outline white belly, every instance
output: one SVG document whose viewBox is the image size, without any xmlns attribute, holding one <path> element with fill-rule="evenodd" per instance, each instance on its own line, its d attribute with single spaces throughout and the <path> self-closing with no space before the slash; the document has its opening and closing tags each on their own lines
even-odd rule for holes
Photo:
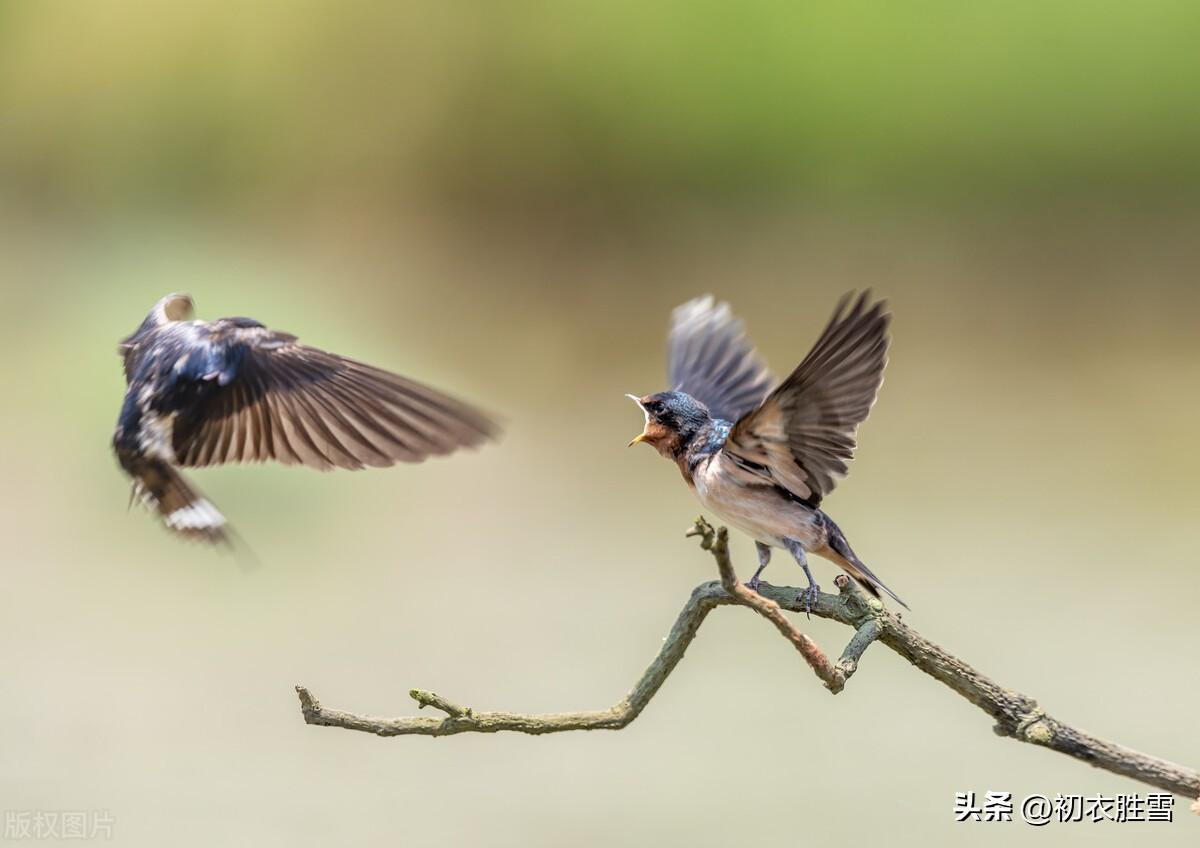
<svg viewBox="0 0 1200 848">
<path fill-rule="evenodd" d="M 730 525 L 746 533 L 758 541 L 774 547 L 784 547 L 784 536 L 797 541 L 807 550 L 814 550 L 824 545 L 814 511 L 765 486 L 744 486 L 739 481 L 739 476 L 725 466 L 730 461 L 719 453 L 698 466 L 693 477 L 697 496 L 702 505 Z"/>
</svg>

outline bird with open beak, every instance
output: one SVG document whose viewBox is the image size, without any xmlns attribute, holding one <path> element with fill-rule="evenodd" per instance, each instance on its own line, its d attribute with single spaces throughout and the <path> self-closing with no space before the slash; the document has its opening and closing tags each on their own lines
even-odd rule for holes
<svg viewBox="0 0 1200 848">
<path fill-rule="evenodd" d="M 802 567 L 809 584 L 803 596 L 808 609 L 819 589 L 809 569 L 807 554 L 812 552 L 837 564 L 877 598 L 881 591 L 908 608 L 856 555 L 838 526 L 819 506 L 846 471 L 856 446 L 857 428 L 867 417 L 881 386 L 886 359 L 890 316 L 883 301 L 871 303 L 867 292 L 855 299 L 845 296 L 809 354 L 778 387 L 744 335 L 742 327 L 727 305 L 703 296 L 674 310 L 668 345 L 668 372 L 672 390 L 640 397 L 629 395 L 645 414 L 644 430 L 628 444 L 647 443 L 675 464 L 704 507 L 755 539 L 759 565 L 748 585 L 755 590 L 775 548 L 786 549 Z"/>
<path fill-rule="evenodd" d="M 182 537 L 218 542 L 226 539 L 226 518 L 179 473 L 178 468 L 273 460 L 325 470 L 391 466 L 482 444 L 497 433 L 496 425 L 483 413 L 430 387 L 366 364 L 299 343 L 294 335 L 271 330 L 253 319 L 237 317 L 208 321 L 193 320 L 193 301 L 187 294 L 171 294 L 159 300 L 135 332 L 120 342 L 127 388 L 112 443 L 121 468 L 133 479 L 133 494 L 157 511 L 166 527 Z"/>
</svg>

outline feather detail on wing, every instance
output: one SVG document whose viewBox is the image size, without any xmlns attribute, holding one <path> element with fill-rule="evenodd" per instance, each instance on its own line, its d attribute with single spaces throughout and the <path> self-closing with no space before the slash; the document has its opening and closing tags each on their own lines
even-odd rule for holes
<svg viewBox="0 0 1200 848">
<path fill-rule="evenodd" d="M 482 413 L 425 385 L 357 361 L 298 343 L 294 337 L 261 327 L 221 326 L 224 322 L 213 322 L 219 343 L 226 345 L 224 359 L 235 364 L 230 375 L 205 375 L 211 386 L 198 407 L 176 419 L 173 442 L 180 465 L 193 466 L 270 460 L 322 469 L 384 467 L 400 462 L 418 462 L 429 456 L 447 454 L 461 447 L 474 446 L 496 435 L 496 425 Z"/>
<path fill-rule="evenodd" d="M 846 472 L 856 446 L 857 427 L 867 418 L 882 383 L 889 340 L 887 332 L 890 321 L 884 300 L 868 304 L 869 292 L 865 292 L 851 303 L 851 294 L 844 297 L 816 344 L 792 374 L 768 396 L 761 406 L 737 422 L 722 450 L 748 475 L 769 480 L 816 507 L 835 485 Z"/>
<path fill-rule="evenodd" d="M 732 315 L 728 304 L 715 302 L 711 296 L 703 296 L 674 309 L 668 343 L 669 384 L 673 390 L 684 392 L 704 404 L 712 416 L 732 422 L 754 409 L 761 403 L 773 384 L 772 377 L 746 338 L 741 322 Z"/>
</svg>

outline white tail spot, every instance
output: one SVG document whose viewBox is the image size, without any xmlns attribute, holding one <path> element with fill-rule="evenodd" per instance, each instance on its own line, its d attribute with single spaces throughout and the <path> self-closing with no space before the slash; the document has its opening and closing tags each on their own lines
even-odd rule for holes
<svg viewBox="0 0 1200 848">
<path fill-rule="evenodd" d="M 165 520 L 170 527 L 181 529 L 210 529 L 220 527 L 225 524 L 225 517 L 206 499 L 201 498 L 189 505 L 176 510 L 168 515 Z"/>
</svg>

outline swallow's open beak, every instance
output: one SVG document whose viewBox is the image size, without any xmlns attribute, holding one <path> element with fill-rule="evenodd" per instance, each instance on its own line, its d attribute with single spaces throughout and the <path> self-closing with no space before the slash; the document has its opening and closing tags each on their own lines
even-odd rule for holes
<svg viewBox="0 0 1200 848">
<path fill-rule="evenodd" d="M 648 440 L 648 436 L 645 430 L 629 442 L 627 447 L 631 447 L 634 445 Z M 635 402 L 642 409 L 645 415 L 645 409 L 642 405 L 640 398 L 632 394 L 626 394 L 626 396 Z M 648 413 L 647 415 L 647 424 L 648 422 Z"/>
</svg>

